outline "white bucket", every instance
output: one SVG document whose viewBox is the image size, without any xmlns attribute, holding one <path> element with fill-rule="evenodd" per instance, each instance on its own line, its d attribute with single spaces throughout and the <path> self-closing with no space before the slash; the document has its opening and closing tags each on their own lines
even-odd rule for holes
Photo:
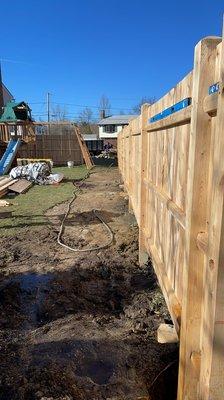
<svg viewBox="0 0 224 400">
<path fill-rule="evenodd" d="M 74 161 L 68 161 L 67 164 L 68 168 L 70 168 L 74 167 Z"/>
</svg>

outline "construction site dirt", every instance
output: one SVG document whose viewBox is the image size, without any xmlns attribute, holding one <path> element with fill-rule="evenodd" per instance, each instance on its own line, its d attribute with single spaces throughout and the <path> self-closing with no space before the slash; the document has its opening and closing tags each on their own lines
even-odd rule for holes
<svg viewBox="0 0 224 400">
<path fill-rule="evenodd" d="M 58 231 L 68 203 L 60 204 L 47 212 L 48 221 L 41 228 L 33 227 L 31 231 L 25 228 L 15 237 L 1 237 L 0 274 L 0 394 L 1 400 L 154 400 L 174 400 L 176 395 L 178 356 L 178 346 L 174 344 L 159 344 L 156 339 L 156 332 L 160 323 L 169 322 L 170 317 L 150 263 L 140 267 L 138 261 L 138 227 L 134 216 L 128 212 L 128 201 L 120 187 L 120 178 L 117 168 L 95 168 L 81 187 L 81 191 L 73 203 L 65 225 L 62 242 L 72 247 L 82 249 L 104 245 L 109 241 L 108 233 L 102 223 L 97 219 L 92 210 L 96 209 L 114 233 L 114 241 L 110 247 L 92 252 L 74 252 L 60 246 L 57 242 Z"/>
</svg>

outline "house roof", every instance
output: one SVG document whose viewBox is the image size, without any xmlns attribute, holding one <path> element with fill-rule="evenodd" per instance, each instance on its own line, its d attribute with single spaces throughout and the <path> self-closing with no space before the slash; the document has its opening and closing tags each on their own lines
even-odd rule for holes
<svg viewBox="0 0 224 400">
<path fill-rule="evenodd" d="M 8 101 L 13 99 L 13 95 L 12 94 L 4 84 L 2 81 L 3 94 L 4 102 L 6 103 Z"/>
<path fill-rule="evenodd" d="M 103 119 L 98 122 L 98 125 L 111 125 L 109 124 L 116 125 L 125 125 L 129 123 L 129 121 L 137 117 L 137 115 L 132 115 L 133 114 L 129 115 L 115 115 L 108 117 L 107 117 Z"/>
<path fill-rule="evenodd" d="M 95 141 L 93 140 L 98 140 L 98 132 L 97 134 L 93 133 L 87 134 L 89 133 L 85 134 L 87 133 L 83 134 L 82 135 L 83 139 L 86 140 Z"/>
</svg>

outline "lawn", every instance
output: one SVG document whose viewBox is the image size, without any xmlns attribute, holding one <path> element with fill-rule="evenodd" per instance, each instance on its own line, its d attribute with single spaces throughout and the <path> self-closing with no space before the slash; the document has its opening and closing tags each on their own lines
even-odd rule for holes
<svg viewBox="0 0 224 400">
<path fill-rule="evenodd" d="M 48 209 L 71 198 L 74 188 L 72 181 L 78 179 L 84 178 L 87 173 L 85 165 L 70 168 L 66 167 L 57 167 L 53 168 L 53 172 L 62 172 L 64 175 L 64 180 L 57 186 L 53 185 L 41 186 L 35 185 L 29 189 L 27 193 L 16 196 L 13 198 L 6 195 L 5 199 L 10 202 L 10 206 L 1 210 L 2 211 L 12 211 L 12 218 L 4 218 L 0 219 L 0 235 L 15 235 L 21 229 L 25 228 L 40 227 L 47 223 L 48 221 L 44 214 Z"/>
</svg>

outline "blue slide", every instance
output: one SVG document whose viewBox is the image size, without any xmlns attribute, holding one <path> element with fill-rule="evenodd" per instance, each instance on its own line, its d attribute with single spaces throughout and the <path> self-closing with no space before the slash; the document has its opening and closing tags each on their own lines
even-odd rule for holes
<svg viewBox="0 0 224 400">
<path fill-rule="evenodd" d="M 19 139 L 11 139 L 8 144 L 4 154 L 1 159 L 0 162 L 0 176 L 6 174 L 7 174 L 16 155 L 17 151 L 21 144 L 21 140 Z"/>
</svg>

